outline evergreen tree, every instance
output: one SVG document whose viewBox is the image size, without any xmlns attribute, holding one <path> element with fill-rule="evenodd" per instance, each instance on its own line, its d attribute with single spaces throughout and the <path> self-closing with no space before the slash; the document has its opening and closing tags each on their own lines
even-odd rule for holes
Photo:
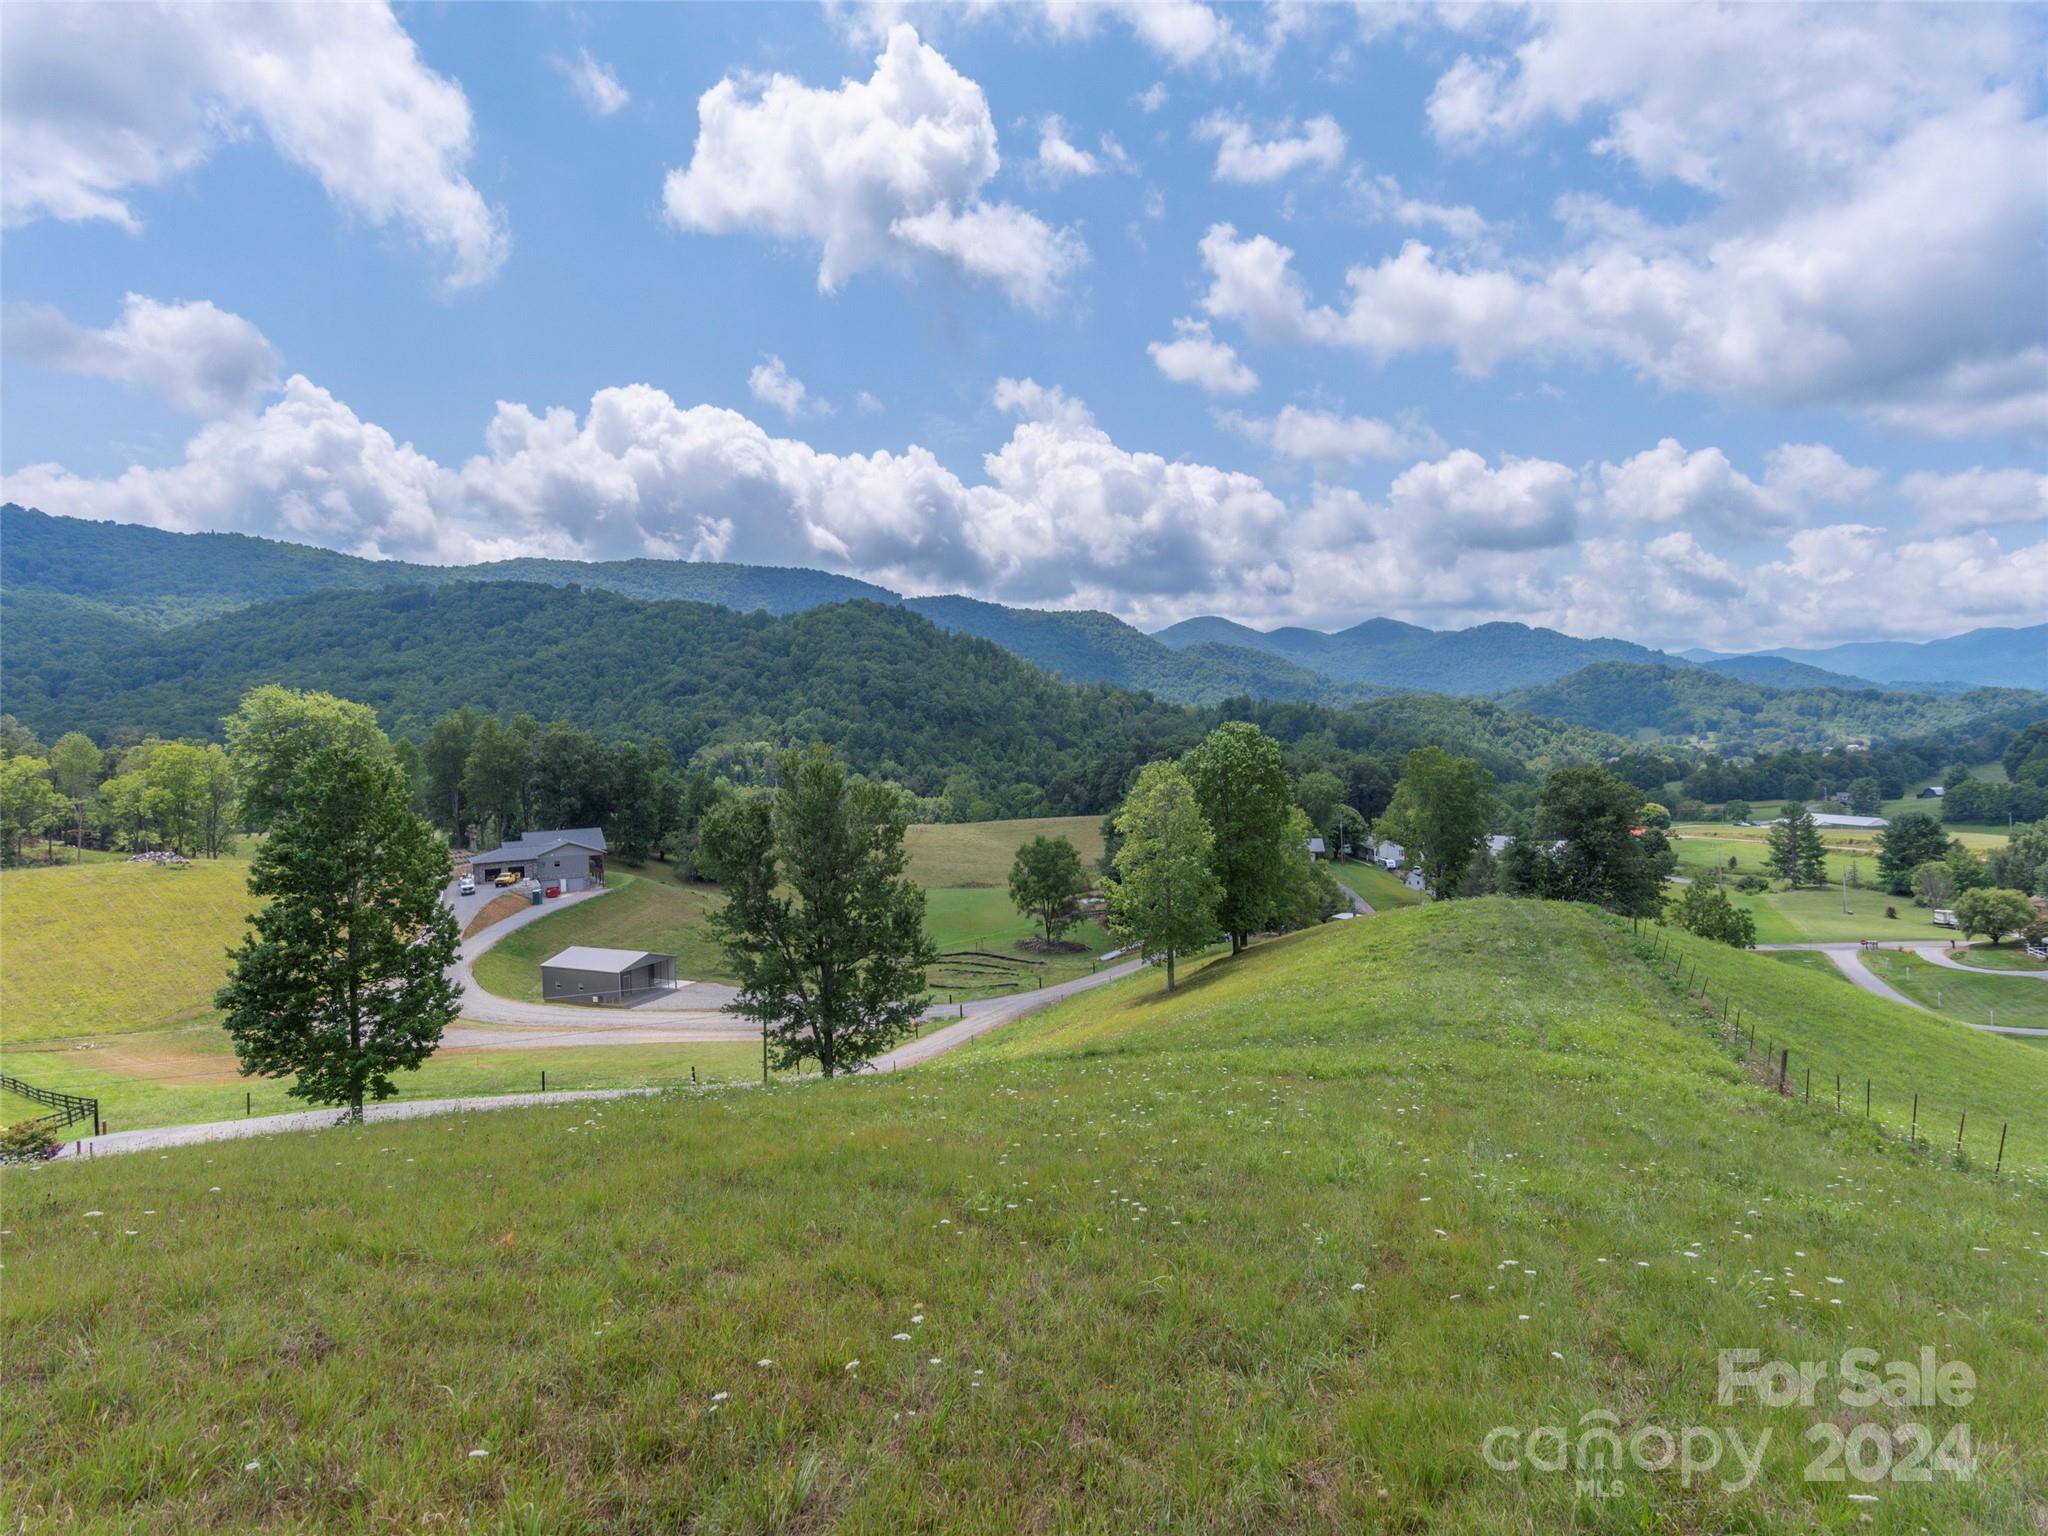
<svg viewBox="0 0 2048 1536">
<path fill-rule="evenodd" d="M 1235 721 L 1221 725 L 1185 758 L 1185 774 L 1212 834 L 1211 861 L 1221 894 L 1214 914 L 1230 937 L 1233 953 L 1241 951 L 1252 933 L 1279 925 L 1288 908 L 1294 878 L 1292 864 L 1301 851 L 1294 841 L 1293 802 L 1279 745 L 1250 723 Z"/>
<path fill-rule="evenodd" d="M 439 899 L 449 874 L 446 848 L 436 831 L 411 810 L 408 787 L 383 743 L 347 736 L 321 745 L 308 756 L 283 751 L 267 759 L 288 782 L 244 776 L 242 783 L 266 806 L 282 806 L 252 864 L 248 889 L 263 901 L 241 946 L 232 953 L 230 978 L 217 996 L 244 1075 L 295 1076 L 289 1094 L 316 1104 L 346 1104 L 358 1120 L 365 1100 L 391 1097 L 393 1072 L 415 1069 L 431 1054 L 459 1011 L 460 988 L 445 975 L 460 946 L 454 916 Z"/>
<path fill-rule="evenodd" d="M 1120 841 L 1110 902 L 1111 927 L 1123 941 L 1139 943 L 1147 955 L 1165 957 L 1168 990 L 1175 988 L 1177 955 L 1207 944 L 1216 936 L 1223 889 L 1213 869 L 1213 835 L 1186 774 L 1177 763 L 1157 762 L 1145 766 L 1116 820 Z"/>
<path fill-rule="evenodd" d="M 1795 824 L 1797 884 L 1820 886 L 1827 884 L 1826 848 L 1811 815 L 1802 809 Z"/>
<path fill-rule="evenodd" d="M 1888 827 L 1878 832 L 1876 839 L 1879 846 L 1878 869 L 1886 890 L 1893 895 L 1910 895 L 1913 872 L 1924 862 L 1945 857 L 1949 838 L 1934 816 L 1915 811 L 1903 813 L 1893 819 Z"/>
<path fill-rule="evenodd" d="M 1016 909 L 1039 920 L 1045 943 L 1049 946 L 1080 921 L 1079 899 L 1088 885 L 1078 850 L 1066 837 L 1038 836 L 1019 847 L 1009 877 L 1009 892 Z"/>
<path fill-rule="evenodd" d="M 807 751 L 786 750 L 777 760 L 778 788 L 770 794 L 730 802 L 704 828 L 705 853 L 725 883 L 726 902 L 709 920 L 741 989 L 729 1011 L 757 1020 L 779 1066 L 790 1069 L 815 1059 L 826 1077 L 857 1068 L 911 1031 L 925 1003 L 925 971 L 938 957 L 923 928 L 925 893 L 904 876 L 906 815 L 901 795 L 890 786 L 850 777 L 830 749 L 816 744 Z"/>
</svg>

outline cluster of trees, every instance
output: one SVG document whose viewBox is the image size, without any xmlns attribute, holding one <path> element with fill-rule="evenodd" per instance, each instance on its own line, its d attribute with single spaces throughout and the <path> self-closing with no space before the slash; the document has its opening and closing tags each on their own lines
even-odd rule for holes
<svg viewBox="0 0 2048 1536">
<path fill-rule="evenodd" d="M 2037 821 L 2048 817 L 2048 783 L 2028 781 L 1999 783 L 1958 772 L 1946 782 L 1940 810 L 1945 821 L 1964 824 L 2002 824 Z"/>
<path fill-rule="evenodd" d="M 660 852 L 693 867 L 701 818 L 728 791 L 705 768 L 681 769 L 665 746 L 650 739 L 607 741 L 560 720 L 545 727 L 527 713 L 500 719 L 465 705 L 434 720 L 417 749 L 402 738 L 397 747 L 401 760 L 415 765 L 416 806 L 446 828 L 458 844 L 472 837 L 496 844 L 534 827 L 601 826 L 616 857 L 638 863 Z"/>
<path fill-rule="evenodd" d="M 1929 813 L 1913 812 L 1900 815 L 1879 835 L 1879 873 L 1887 891 L 1931 907 L 1952 907 L 1963 894 L 1982 889 L 2002 889 L 2048 897 L 2048 821 L 2015 828 L 2006 843 L 1981 857 L 1951 835 Z"/>
<path fill-rule="evenodd" d="M 1254 933 L 1299 928 L 1327 917 L 1346 904 L 1327 868 L 1311 860 L 1306 846 L 1315 828 L 1299 804 L 1278 744 L 1252 723 L 1234 720 L 1220 726 L 1181 759 L 1148 763 L 1112 820 L 1105 859 L 1111 931 L 1165 961 L 1169 991 L 1175 986 L 1177 958 L 1227 935 L 1233 953 L 1241 951 Z"/>
<path fill-rule="evenodd" d="M 1647 812 L 1651 804 L 1641 789 L 1602 766 L 1582 765 L 1555 770 L 1543 780 L 1535 805 L 1499 860 L 1498 887 L 1505 894 L 1590 902 L 1629 917 L 1652 917 L 1662 909 L 1664 882 L 1677 863 L 1665 832 Z"/>
<path fill-rule="evenodd" d="M 41 836 L 49 846 L 61 837 L 81 853 L 86 846 L 171 850 L 183 855 L 217 856 L 231 850 L 236 823 L 236 787 L 227 754 L 220 745 L 202 741 L 167 741 L 149 737 L 126 747 L 103 749 L 82 732 L 68 732 L 46 747 L 9 716 L 0 728 L 0 862 L 20 863 L 26 843 Z"/>
</svg>

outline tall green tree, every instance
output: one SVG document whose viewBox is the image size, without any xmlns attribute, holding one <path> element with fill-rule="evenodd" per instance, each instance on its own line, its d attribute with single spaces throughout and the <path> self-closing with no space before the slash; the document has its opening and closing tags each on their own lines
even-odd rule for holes
<svg viewBox="0 0 2048 1536">
<path fill-rule="evenodd" d="M 1669 872 L 1668 852 L 1659 857 L 1636 834 L 1636 815 L 1644 799 L 1642 791 L 1602 767 L 1586 765 L 1555 770 L 1545 779 L 1537 802 L 1537 839 L 1518 839 L 1503 862 L 1513 873 L 1511 887 L 1530 890 L 1528 869 L 1539 870 L 1537 891 L 1552 898 L 1593 902 L 1626 916 L 1654 916 L 1661 907 L 1663 880 Z"/>
<path fill-rule="evenodd" d="M 1039 920 L 1045 942 L 1050 946 L 1081 920 L 1079 900 L 1089 885 L 1077 847 L 1066 837 L 1037 836 L 1019 847 L 1009 875 L 1009 894 L 1016 909 Z"/>
<path fill-rule="evenodd" d="M 1293 805 L 1289 782 L 1278 744 L 1249 722 L 1233 721 L 1221 725 L 1185 757 L 1185 774 L 1212 835 L 1211 863 L 1221 893 L 1214 916 L 1229 936 L 1234 954 L 1243 949 L 1251 934 L 1278 925 L 1287 912 L 1295 881 L 1293 865 L 1302 852 L 1294 840 Z"/>
<path fill-rule="evenodd" d="M 463 783 L 471 747 L 483 717 L 473 707 L 466 705 L 440 715 L 429 728 L 422 754 L 426 777 L 425 794 L 438 813 L 445 806 L 450 837 L 461 847 L 465 832 Z"/>
<path fill-rule="evenodd" d="M 938 956 L 924 929 L 925 893 L 906 877 L 905 810 L 901 795 L 888 786 L 849 776 L 832 751 L 816 744 L 809 751 L 786 750 L 777 760 L 778 787 L 770 794 L 731 801 L 705 823 L 703 851 L 724 880 L 726 902 L 709 920 L 740 987 L 728 1010 L 758 1022 L 779 1066 L 792 1068 L 814 1059 L 826 1077 L 857 1068 L 910 1032 L 925 1004 L 925 972 Z"/>
<path fill-rule="evenodd" d="M 1722 889 L 1697 879 L 1678 889 L 1667 905 L 1666 916 L 1669 921 L 1696 935 L 1742 948 L 1753 948 L 1756 941 L 1754 916 L 1748 909 L 1736 905 Z"/>
<path fill-rule="evenodd" d="M 296 783 L 296 765 L 333 745 L 344 745 L 388 758 L 390 746 L 370 707 L 318 691 L 302 692 L 267 683 L 245 694 L 236 713 L 224 721 L 226 749 L 236 777 L 236 800 L 245 825 L 252 831 L 266 831 L 290 808 L 286 799 Z"/>
<path fill-rule="evenodd" d="M 0 765 L 0 852 L 8 863 L 20 861 L 22 840 L 42 833 L 59 819 L 64 807 L 50 779 L 50 764 L 41 758 L 24 754 L 7 757 Z"/>
<path fill-rule="evenodd" d="M 364 1101 L 393 1095 L 392 1074 L 419 1067 L 459 1013 L 460 987 L 446 976 L 460 943 L 454 916 L 439 898 L 448 876 L 447 846 L 411 808 L 409 790 L 387 747 L 344 736 L 304 756 L 283 753 L 276 760 L 288 781 L 242 780 L 265 804 L 281 807 L 252 863 L 248 890 L 261 901 L 217 999 L 244 1075 L 295 1078 L 287 1093 L 315 1104 L 344 1104 L 360 1120 Z"/>
<path fill-rule="evenodd" d="M 1338 813 L 1344 807 L 1345 783 L 1335 773 L 1319 768 L 1304 772 L 1296 781 L 1294 789 L 1295 803 L 1307 816 L 1314 832 L 1330 840 L 1329 853 L 1333 859 L 1337 852 L 1336 838 Z"/>
<path fill-rule="evenodd" d="M 64 734 L 53 745 L 49 759 L 56 790 L 72 803 L 77 848 L 81 860 L 86 812 L 99 783 L 103 768 L 103 755 L 91 738 L 74 730 Z"/>
<path fill-rule="evenodd" d="M 1805 885 L 1818 886 L 1827 883 L 1825 847 L 1810 811 L 1801 804 L 1788 806 L 1785 816 L 1767 830 L 1765 861 L 1772 873 L 1794 887 Z"/>
<path fill-rule="evenodd" d="M 499 843 L 515 838 L 529 825 L 527 816 L 535 742 L 540 732 L 530 716 L 517 717 L 510 723 L 486 715 L 479 724 L 473 738 L 463 777 L 463 797 L 480 818 L 488 818 Z"/>
<path fill-rule="evenodd" d="M 1168 991 L 1175 989 L 1177 956 L 1209 943 L 1217 934 L 1224 891 L 1213 869 L 1213 835 L 1188 776 L 1178 764 L 1162 761 L 1146 765 L 1117 817 L 1119 844 L 1109 904 L 1112 929 L 1122 940 L 1139 944 L 1148 956 L 1164 956 Z"/>
<path fill-rule="evenodd" d="M 1948 836 L 1937 818 L 1923 812 L 1908 811 L 1892 819 L 1889 826 L 1877 832 L 1876 839 L 1879 848 L 1878 867 L 1885 890 L 1894 895 L 1910 895 L 1913 872 L 1923 863 L 1943 858 L 1947 853 Z"/>
<path fill-rule="evenodd" d="M 1446 899 L 1456 894 L 1493 815 L 1494 795 L 1491 777 L 1475 759 L 1455 757 L 1431 745 L 1411 751 L 1404 760 L 1402 774 L 1388 808 L 1379 823 L 1381 836 L 1401 844 L 1434 893 Z"/>
</svg>

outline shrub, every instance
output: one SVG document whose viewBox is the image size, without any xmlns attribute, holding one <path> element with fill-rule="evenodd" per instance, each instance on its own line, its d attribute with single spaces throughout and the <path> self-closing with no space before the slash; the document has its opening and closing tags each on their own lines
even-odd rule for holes
<svg viewBox="0 0 2048 1536">
<path fill-rule="evenodd" d="M 1896 919 L 1898 914 L 1895 906 L 1887 905 L 1884 914 L 1887 919 Z"/>
<path fill-rule="evenodd" d="M 37 1118 L 17 1122 L 0 1130 L 0 1162 L 39 1162 L 55 1157 L 60 1144 L 50 1133 L 48 1126 Z"/>
</svg>

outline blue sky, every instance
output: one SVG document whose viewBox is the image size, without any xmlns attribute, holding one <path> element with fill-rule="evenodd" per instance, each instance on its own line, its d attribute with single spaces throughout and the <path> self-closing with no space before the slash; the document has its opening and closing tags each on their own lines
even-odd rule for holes
<svg viewBox="0 0 2048 1536">
<path fill-rule="evenodd" d="M 1209 7 L 1156 5 L 16 8 L 1 12 L 6 297 L 0 461 L 8 497 L 73 515 L 270 534 L 366 554 L 454 562 L 514 554 L 718 558 L 842 569 L 906 590 L 1112 610 L 1149 627 L 1200 612 L 1334 628 L 1380 613 L 1442 627 L 1498 618 L 1718 648 L 1929 634 L 2048 618 L 2048 141 L 2041 14 L 1993 9 Z"/>
</svg>

